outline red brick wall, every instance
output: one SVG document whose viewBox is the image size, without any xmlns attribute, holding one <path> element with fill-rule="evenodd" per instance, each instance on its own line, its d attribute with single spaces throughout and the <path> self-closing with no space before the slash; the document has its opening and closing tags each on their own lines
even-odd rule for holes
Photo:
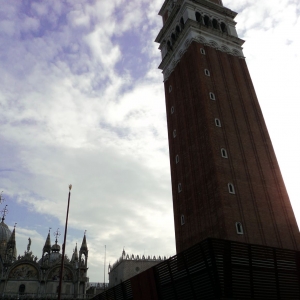
<svg viewBox="0 0 300 300">
<path fill-rule="evenodd" d="M 299 232 L 267 129 L 262 115 L 245 61 L 239 58 L 193 42 L 165 83 L 172 184 L 177 253 L 208 237 L 221 238 L 238 241 L 292 249 L 298 249 Z M 244 235 L 237 235 L 235 226 L 235 222 L 242 222 Z M 235 195 L 229 194 L 227 184 L 233 183 L 236 191 Z M 221 158 L 221 148 L 226 148 L 229 159 Z M 219 118 L 222 124 L 221 128 L 215 126 L 214 118 Z M 215 101 L 209 99 L 209 92 L 213 92 L 216 97 Z M 185 217 L 185 224 L 181 226 L 180 219 L 182 213 Z M 204 69 L 208 69 L 211 74 L 210 78 L 204 74 Z M 178 183 L 182 184 L 182 192 L 178 193 L 177 189 Z M 200 54 L 200 47 L 205 49 L 206 55 Z M 178 153 L 180 161 L 175 164 L 175 157 Z M 173 129 L 176 129 L 177 136 L 173 138 Z M 170 84 L 173 92 L 168 93 Z M 171 114 L 171 106 L 176 110 Z"/>
</svg>

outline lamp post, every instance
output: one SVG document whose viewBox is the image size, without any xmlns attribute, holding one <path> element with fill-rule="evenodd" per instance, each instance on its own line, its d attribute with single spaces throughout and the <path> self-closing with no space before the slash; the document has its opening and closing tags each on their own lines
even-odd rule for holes
<svg viewBox="0 0 300 300">
<path fill-rule="evenodd" d="M 64 238 L 64 242 L 62 246 L 62 253 L 61 266 L 59 280 L 58 296 L 58 300 L 62 299 L 61 298 L 62 282 L 62 281 L 64 266 L 65 246 L 66 244 L 67 226 L 68 222 L 69 207 L 70 203 L 70 198 L 72 186 L 72 184 L 70 184 L 69 187 L 68 201 L 67 210 L 66 218 L 65 229 Z"/>
</svg>

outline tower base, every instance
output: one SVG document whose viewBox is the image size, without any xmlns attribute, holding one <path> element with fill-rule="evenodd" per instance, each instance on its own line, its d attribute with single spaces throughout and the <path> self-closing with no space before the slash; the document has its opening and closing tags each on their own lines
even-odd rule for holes
<svg viewBox="0 0 300 300">
<path fill-rule="evenodd" d="M 97 296 L 92 299 L 115 299 L 154 300 L 159 299 L 163 300 L 220 299 L 292 299 L 300 299 L 300 252 L 296 251 L 242 243 L 217 239 L 207 239 L 132 278 Z"/>
</svg>

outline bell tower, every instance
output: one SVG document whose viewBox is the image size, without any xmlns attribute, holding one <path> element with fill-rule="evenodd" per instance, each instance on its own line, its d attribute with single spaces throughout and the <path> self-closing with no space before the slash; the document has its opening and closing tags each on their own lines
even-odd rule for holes
<svg viewBox="0 0 300 300">
<path fill-rule="evenodd" d="M 222 0 L 165 0 L 159 13 L 163 20 L 163 26 L 156 39 L 163 58 L 159 66 L 163 73 L 165 92 L 170 158 L 175 231 L 177 252 L 180 252 L 209 237 L 282 248 L 299 250 L 299 231 L 267 129 L 248 70 L 242 48 L 244 41 L 238 37 L 234 19 L 238 14 L 222 5 Z"/>
</svg>

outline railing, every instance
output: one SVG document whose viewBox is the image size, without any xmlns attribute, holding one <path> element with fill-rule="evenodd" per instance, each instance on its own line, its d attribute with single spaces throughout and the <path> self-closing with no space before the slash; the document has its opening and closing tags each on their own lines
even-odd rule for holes
<svg viewBox="0 0 300 300">
<path fill-rule="evenodd" d="M 151 268 L 97 295 L 92 299 L 99 300 L 133 300 L 133 294 L 138 299 L 144 299 L 151 295 L 153 300 L 161 299 L 165 300 L 220 299 L 260 299 L 289 300 L 300 299 L 300 251 L 290 250 L 217 239 L 207 239 Z"/>
<path fill-rule="evenodd" d="M 109 285 L 109 283 L 105 283 L 93 282 L 88 282 L 87 284 L 87 288 L 94 287 L 94 288 L 103 289 L 107 289 Z"/>
</svg>

